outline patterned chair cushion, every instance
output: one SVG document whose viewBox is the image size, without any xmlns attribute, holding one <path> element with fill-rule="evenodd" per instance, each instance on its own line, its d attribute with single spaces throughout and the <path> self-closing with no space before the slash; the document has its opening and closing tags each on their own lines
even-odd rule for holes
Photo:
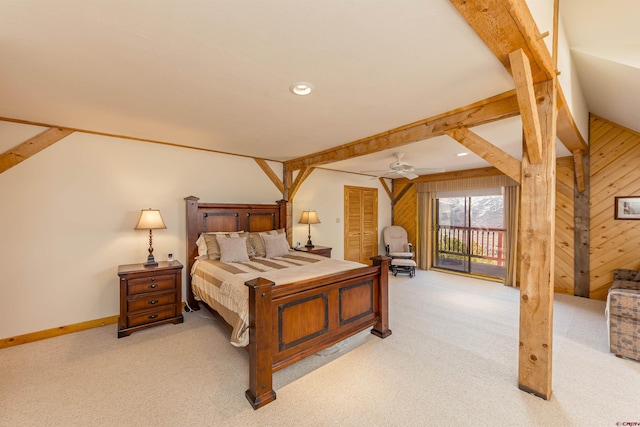
<svg viewBox="0 0 640 427">
<path fill-rule="evenodd" d="M 640 282 L 626 281 L 619 280 L 621 281 L 614 281 L 609 291 L 609 313 L 613 316 L 619 316 L 633 319 L 640 320 Z"/>
</svg>

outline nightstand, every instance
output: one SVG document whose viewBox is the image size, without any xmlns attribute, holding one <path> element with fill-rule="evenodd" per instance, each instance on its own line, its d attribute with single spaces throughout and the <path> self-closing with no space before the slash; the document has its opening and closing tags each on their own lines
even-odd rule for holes
<svg viewBox="0 0 640 427">
<path fill-rule="evenodd" d="M 162 261 L 155 267 L 146 267 L 142 264 L 121 265 L 118 269 L 118 274 L 120 278 L 120 315 L 118 323 L 118 338 L 125 337 L 136 331 L 168 323 L 178 324 L 184 321 L 182 313 L 181 288 L 181 282 L 183 265 L 177 261 Z"/>
<path fill-rule="evenodd" d="M 330 247 L 320 246 L 316 245 L 312 247 L 309 247 L 303 246 L 296 248 L 293 250 L 311 253 L 323 256 L 329 258 L 331 258 L 331 254 L 332 248 Z"/>
</svg>

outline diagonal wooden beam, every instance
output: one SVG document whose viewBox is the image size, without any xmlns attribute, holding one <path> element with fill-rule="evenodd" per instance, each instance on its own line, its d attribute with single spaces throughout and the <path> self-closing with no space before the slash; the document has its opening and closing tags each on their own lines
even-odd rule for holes
<svg viewBox="0 0 640 427">
<path fill-rule="evenodd" d="M 394 199 L 392 199 L 392 204 L 394 205 L 402 199 L 409 190 L 414 184 L 413 182 L 408 182 L 402 189 Z"/>
<path fill-rule="evenodd" d="M 569 110 L 563 91 L 559 85 L 558 88 L 557 100 L 558 106 L 557 135 L 565 147 L 572 152 L 576 150 L 579 150 L 585 153 L 589 151 L 588 145 L 580 133 L 574 120 Z"/>
<path fill-rule="evenodd" d="M 515 50 L 522 48 L 531 62 L 532 79 L 534 83 L 545 81 L 556 75 L 556 67 L 537 26 L 530 12 L 525 0 L 450 0 L 452 3 L 485 43 L 509 71 L 511 66 L 508 55 Z M 587 146 L 574 122 L 573 117 L 564 98 L 561 87 L 557 85 L 558 94 L 557 107 L 559 111 L 557 122 L 557 136 L 572 153 L 576 148 L 587 152 Z M 554 44 L 557 39 L 557 30 L 554 26 Z"/>
<path fill-rule="evenodd" d="M 383 188 L 389 197 L 392 202 L 393 202 L 393 196 L 392 192 L 389 188 L 384 178 L 380 177 L 379 180 Z"/>
<path fill-rule="evenodd" d="M 300 169 L 306 166 L 317 166 L 328 163 L 373 153 L 384 150 L 443 135 L 446 131 L 462 126 L 471 127 L 518 115 L 519 109 L 515 91 L 510 91 L 505 93 L 426 119 L 327 150 L 285 162 L 285 168 L 292 171 Z"/>
<path fill-rule="evenodd" d="M 278 177 L 272 169 L 265 160 L 256 158 L 254 159 L 256 162 L 278 189 L 284 196 L 284 185 L 282 181 Z"/>
<path fill-rule="evenodd" d="M 534 90 L 532 77 L 529 60 L 522 49 L 517 49 L 509 54 L 511 66 L 511 71 L 515 82 L 518 102 L 520 109 L 526 146 L 530 161 L 534 164 L 540 164 L 542 161 L 542 140 Z"/>
<path fill-rule="evenodd" d="M 575 150 L 573 151 L 575 177 L 578 191 L 581 193 L 585 191 L 586 187 L 585 172 L 583 156 L 583 152 L 580 150 Z"/>
<path fill-rule="evenodd" d="M 315 169 L 312 167 L 304 167 L 298 174 L 293 182 L 289 191 L 289 199 L 288 197 L 289 202 L 293 201 L 294 197 L 301 185 L 311 173 Z"/>
<path fill-rule="evenodd" d="M 447 132 L 446 134 L 494 166 L 502 172 L 517 182 L 520 182 L 521 176 L 521 162 L 483 138 L 464 127 L 462 127 Z"/>
<path fill-rule="evenodd" d="M 450 0 L 469 24 L 508 70 L 511 66 L 508 56 L 512 52 L 520 48 L 524 50 L 526 55 L 531 61 L 531 67 L 534 84 L 551 79 L 555 76 L 555 69 L 552 58 L 532 16 L 525 0 Z"/>
<path fill-rule="evenodd" d="M 73 130 L 64 128 L 52 127 L 22 143 L 8 150 L 0 155 L 0 174 L 43 150 L 74 132 Z"/>
</svg>

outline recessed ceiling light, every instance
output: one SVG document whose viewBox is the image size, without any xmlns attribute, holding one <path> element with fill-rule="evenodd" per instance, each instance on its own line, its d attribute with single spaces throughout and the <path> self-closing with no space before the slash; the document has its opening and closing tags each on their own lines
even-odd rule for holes
<svg viewBox="0 0 640 427">
<path fill-rule="evenodd" d="M 312 93 L 315 89 L 315 87 L 313 84 L 306 82 L 297 82 L 293 84 L 292 84 L 289 89 L 294 94 L 302 96 L 308 95 Z"/>
<path fill-rule="evenodd" d="M 466 152 L 459 152 L 461 153 L 457 153 L 456 156 L 461 157 L 466 156 L 470 153 Z"/>
</svg>

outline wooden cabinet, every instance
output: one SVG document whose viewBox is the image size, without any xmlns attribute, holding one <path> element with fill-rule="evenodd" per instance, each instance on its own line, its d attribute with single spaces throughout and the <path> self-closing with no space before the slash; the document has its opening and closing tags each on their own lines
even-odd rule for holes
<svg viewBox="0 0 640 427">
<path fill-rule="evenodd" d="M 182 265 L 179 261 L 165 262 L 159 262 L 158 266 L 145 268 L 143 264 L 120 265 L 118 269 L 118 274 L 120 278 L 120 315 L 118 323 L 118 338 L 125 337 L 136 331 L 155 326 L 168 323 L 183 323 L 181 294 Z"/>
<path fill-rule="evenodd" d="M 311 253 L 323 256 L 329 258 L 331 258 L 332 247 L 319 246 L 315 245 L 317 246 L 309 247 L 304 247 L 294 248 L 295 250 L 300 251 Z"/>
</svg>

